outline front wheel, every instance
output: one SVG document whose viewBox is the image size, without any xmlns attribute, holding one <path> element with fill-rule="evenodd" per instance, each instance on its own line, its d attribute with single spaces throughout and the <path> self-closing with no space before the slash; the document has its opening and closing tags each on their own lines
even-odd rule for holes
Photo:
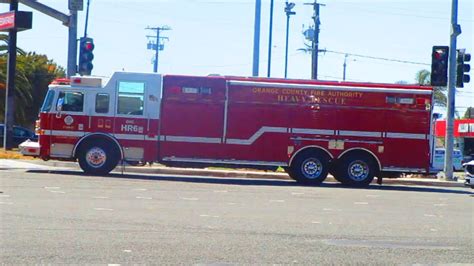
<svg viewBox="0 0 474 266">
<path fill-rule="evenodd" d="M 357 187 L 362 187 L 367 186 L 371 183 L 374 178 L 377 171 L 376 164 L 372 158 L 366 155 L 360 154 L 350 154 L 350 155 L 343 157 L 338 166 L 339 166 L 336 172 L 337 180 L 344 184 Z"/>
<path fill-rule="evenodd" d="M 301 154 L 297 156 L 288 171 L 291 178 L 295 180 L 300 183 L 307 185 L 318 185 L 322 183 L 326 178 L 328 174 L 329 160 L 330 160 L 328 155 L 322 152 L 318 151 L 309 151 Z"/>
<path fill-rule="evenodd" d="M 81 146 L 78 158 L 80 167 L 86 174 L 95 175 L 106 175 L 115 168 L 119 161 L 119 153 L 115 147 L 109 143 L 105 141 L 95 141 L 90 141 Z"/>
</svg>

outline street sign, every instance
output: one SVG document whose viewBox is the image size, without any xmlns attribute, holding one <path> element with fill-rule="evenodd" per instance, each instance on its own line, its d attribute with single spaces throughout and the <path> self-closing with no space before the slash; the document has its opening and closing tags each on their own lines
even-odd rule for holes
<svg viewBox="0 0 474 266">
<path fill-rule="evenodd" d="M 83 9 L 83 0 L 69 0 L 69 10 L 80 11 L 84 10 Z"/>
<path fill-rule="evenodd" d="M 21 31 L 29 29 L 33 28 L 32 27 L 32 12 L 18 11 L 9 11 L 11 12 L 1 13 L 0 16 L 0 31 L 8 31 L 12 29 L 16 29 L 17 31 Z"/>
</svg>

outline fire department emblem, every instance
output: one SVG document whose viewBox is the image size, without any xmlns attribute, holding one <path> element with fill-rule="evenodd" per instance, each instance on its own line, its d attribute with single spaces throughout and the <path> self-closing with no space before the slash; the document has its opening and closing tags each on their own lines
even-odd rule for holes
<svg viewBox="0 0 474 266">
<path fill-rule="evenodd" d="M 74 121 L 73 117 L 69 116 L 66 116 L 64 119 L 65 124 L 69 126 L 70 125 L 74 122 Z"/>
</svg>

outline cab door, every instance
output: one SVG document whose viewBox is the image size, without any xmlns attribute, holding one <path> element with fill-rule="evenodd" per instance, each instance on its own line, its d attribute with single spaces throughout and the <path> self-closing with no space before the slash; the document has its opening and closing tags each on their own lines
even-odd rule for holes
<svg viewBox="0 0 474 266">
<path fill-rule="evenodd" d="M 86 96 L 84 92 L 71 90 L 58 91 L 58 96 L 55 107 L 56 109 L 54 113 L 50 116 L 51 131 L 49 132 L 50 136 L 50 153 L 51 157 L 68 158 L 72 157 L 72 152 L 75 144 L 79 138 L 83 136 L 89 130 L 88 125 L 89 118 L 86 112 L 84 105 Z"/>
<path fill-rule="evenodd" d="M 114 135 L 123 148 L 124 156 L 124 160 L 136 162 L 154 161 L 157 155 L 158 137 L 159 100 L 161 96 L 161 77 L 158 75 L 142 74 L 124 75 L 116 80 L 115 116 L 113 126 Z"/>
</svg>

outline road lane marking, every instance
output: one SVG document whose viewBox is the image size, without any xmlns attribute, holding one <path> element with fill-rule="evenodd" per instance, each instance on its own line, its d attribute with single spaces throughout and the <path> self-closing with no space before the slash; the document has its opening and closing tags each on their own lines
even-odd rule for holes
<svg viewBox="0 0 474 266">
<path fill-rule="evenodd" d="M 230 202 L 226 204 L 230 205 L 236 205 L 238 203 Z"/>
<path fill-rule="evenodd" d="M 49 192 L 54 193 L 64 194 L 67 192 L 61 191 L 50 190 Z"/>
<path fill-rule="evenodd" d="M 310 223 L 315 224 L 321 224 L 321 222 L 317 221 L 313 221 Z"/>
<path fill-rule="evenodd" d="M 133 251 L 126 249 L 122 251 L 126 253 L 131 253 Z"/>
<path fill-rule="evenodd" d="M 372 195 L 368 194 L 370 195 L 366 195 L 366 197 L 371 198 L 377 198 L 381 196 L 379 195 Z"/>
<path fill-rule="evenodd" d="M 91 198 L 98 199 L 107 199 L 110 197 L 100 196 L 95 196 Z"/>
<path fill-rule="evenodd" d="M 0 202 L 0 204 L 8 205 L 12 205 L 14 203 L 12 202 Z"/>
<path fill-rule="evenodd" d="M 444 206 L 448 206 L 448 204 L 442 203 L 438 204 L 434 204 L 434 206 L 440 207 Z"/>
<path fill-rule="evenodd" d="M 0 195 L 0 198 L 8 198 L 11 196 L 9 195 Z"/>
<path fill-rule="evenodd" d="M 284 200 L 269 200 L 269 202 L 271 202 L 282 203 L 286 201 Z"/>
<path fill-rule="evenodd" d="M 425 217 L 436 217 L 436 215 L 432 214 L 424 214 Z"/>
<path fill-rule="evenodd" d="M 219 216 L 212 215 L 202 214 L 201 213 L 200 217 L 206 217 L 215 218 L 219 218 Z"/>
<path fill-rule="evenodd" d="M 136 199 L 145 199 L 150 200 L 153 198 L 151 197 L 147 197 L 137 196 Z"/>
<path fill-rule="evenodd" d="M 200 199 L 198 198 L 191 198 L 181 197 L 182 200 L 196 201 Z"/>
<path fill-rule="evenodd" d="M 435 232 L 437 232 L 439 230 L 432 228 L 431 227 L 430 231 Z"/>
<path fill-rule="evenodd" d="M 355 205 L 368 205 L 368 202 L 354 202 Z"/>
<path fill-rule="evenodd" d="M 44 189 L 60 189 L 60 187 L 44 187 Z"/>
<path fill-rule="evenodd" d="M 292 192 L 291 195 L 302 195 L 305 193 L 299 192 Z"/>
<path fill-rule="evenodd" d="M 94 210 L 101 211 L 113 211 L 113 209 L 107 208 L 94 208 Z"/>
<path fill-rule="evenodd" d="M 132 189 L 132 191 L 147 191 L 147 189 L 143 188 L 135 188 L 137 189 Z"/>
<path fill-rule="evenodd" d="M 323 208 L 323 211 L 332 211 L 332 209 L 330 208 Z"/>
<path fill-rule="evenodd" d="M 228 193 L 228 191 L 226 190 L 215 190 L 212 192 L 217 193 Z"/>
</svg>

